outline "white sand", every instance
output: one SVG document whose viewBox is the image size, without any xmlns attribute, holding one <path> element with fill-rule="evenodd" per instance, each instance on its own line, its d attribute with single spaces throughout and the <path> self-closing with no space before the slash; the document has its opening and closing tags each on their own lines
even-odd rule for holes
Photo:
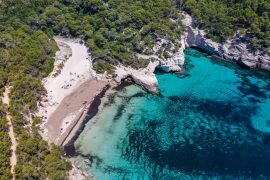
<svg viewBox="0 0 270 180">
<path fill-rule="evenodd" d="M 72 50 L 72 54 L 70 58 L 64 63 L 64 66 L 59 75 L 55 77 L 52 75 L 55 73 L 57 66 L 51 74 L 51 75 L 43 80 L 44 85 L 48 93 L 46 99 L 42 104 L 39 109 L 38 115 L 43 117 L 45 123 L 49 119 L 51 115 L 56 109 L 64 98 L 65 97 L 90 78 L 90 66 L 89 57 L 86 46 L 77 42 L 73 40 L 65 39 L 57 37 L 56 36 L 55 40 L 58 44 L 63 43 L 67 44 Z"/>
<path fill-rule="evenodd" d="M 66 132 L 74 126 L 76 118 L 83 112 L 86 103 L 91 103 L 97 93 L 101 91 L 106 84 L 105 82 L 95 80 L 97 77 L 95 72 L 92 68 L 89 55 L 86 46 L 75 40 L 64 39 L 59 37 L 54 37 L 55 40 L 60 48 L 60 52 L 56 53 L 56 61 L 54 65 L 55 67 L 51 75 L 43 80 L 44 86 L 47 91 L 47 97 L 43 99 L 39 106 L 39 112 L 36 114 L 43 117 L 43 122 L 41 126 L 43 130 L 42 136 L 50 142 L 53 142 L 57 144 L 57 139 L 65 137 Z M 69 179 L 78 180 L 90 179 L 84 173 L 73 165 L 72 169 L 69 173 Z M 57 76 L 53 76 L 59 71 L 59 64 L 65 64 L 61 71 Z M 70 48 L 73 54 L 70 57 Z M 70 47 L 63 46 L 63 43 Z M 65 57 L 68 57 L 67 61 Z"/>
<path fill-rule="evenodd" d="M 72 122 L 84 109 L 85 108 L 81 108 L 81 109 L 75 112 L 70 113 L 70 114 L 63 119 L 61 125 L 60 134 L 62 135 L 66 130 Z"/>
</svg>

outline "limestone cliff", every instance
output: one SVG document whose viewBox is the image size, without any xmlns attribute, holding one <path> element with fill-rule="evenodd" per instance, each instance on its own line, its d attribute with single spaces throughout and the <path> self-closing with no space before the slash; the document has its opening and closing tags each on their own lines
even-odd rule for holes
<svg viewBox="0 0 270 180">
<path fill-rule="evenodd" d="M 115 79 L 117 82 L 121 82 L 121 80 L 126 79 L 124 78 L 130 77 L 134 80 L 136 84 L 140 85 L 147 89 L 148 91 L 153 92 L 157 91 L 158 82 L 156 76 L 155 78 L 155 74 L 153 73 L 155 69 L 158 65 L 158 61 L 154 61 L 156 62 L 150 62 L 147 68 L 139 69 L 138 70 L 130 68 L 131 67 L 125 67 L 121 65 L 116 67 L 116 68 L 115 72 L 117 76 Z"/>
<path fill-rule="evenodd" d="M 172 72 L 180 71 L 181 69 L 181 67 L 184 63 L 184 36 L 182 36 L 180 44 L 181 44 L 181 46 L 175 53 L 174 51 L 176 50 L 175 45 L 171 42 L 167 40 L 163 39 L 160 39 L 153 48 L 154 53 L 157 54 L 157 52 L 162 51 L 162 47 L 167 46 L 169 50 L 169 51 L 166 52 L 170 55 L 169 56 L 168 58 L 163 57 L 161 58 L 156 57 L 154 59 L 159 62 L 158 68 L 162 69 L 163 71 L 167 72 L 174 71 Z"/>
<path fill-rule="evenodd" d="M 114 79 L 118 82 L 127 77 L 132 77 L 135 82 L 150 91 L 156 91 L 158 85 L 158 81 L 153 73 L 156 67 L 166 72 L 175 71 L 180 71 L 182 66 L 184 65 L 184 49 L 191 47 L 196 47 L 202 50 L 211 55 L 215 55 L 225 59 L 237 62 L 251 68 L 261 69 L 270 71 L 270 56 L 266 52 L 258 50 L 256 52 L 252 52 L 248 49 L 248 45 L 241 40 L 244 37 L 241 37 L 240 33 L 236 33 L 232 39 L 228 40 L 223 44 L 218 43 L 211 40 L 207 38 L 205 32 L 193 26 L 193 20 L 191 16 L 184 13 L 183 15 L 184 17 L 182 22 L 184 26 L 184 32 L 180 41 L 181 46 L 176 52 L 175 50 L 177 49 L 172 42 L 164 39 L 159 39 L 153 48 L 152 55 L 138 54 L 137 55 L 138 58 L 147 59 L 151 60 L 147 68 L 143 68 L 138 70 L 133 69 L 129 67 L 125 67 L 121 65 L 116 68 L 116 73 L 117 77 Z M 166 58 L 163 56 L 164 51 L 165 46 L 170 57 Z"/>
<path fill-rule="evenodd" d="M 255 52 L 251 52 L 248 48 L 248 45 L 243 41 L 244 37 L 242 37 L 238 31 L 232 39 L 228 40 L 223 44 L 216 43 L 210 39 L 206 38 L 206 33 L 202 30 L 193 27 L 193 20 L 191 16 L 187 14 L 182 14 L 184 15 L 183 24 L 185 27 L 185 48 L 191 47 L 195 47 L 199 48 L 203 50 L 207 53 L 211 55 L 216 55 L 223 58 L 234 61 L 238 63 L 242 64 L 251 68 L 255 68 L 262 69 L 270 71 L 270 56 L 264 51 L 256 50 Z"/>
</svg>

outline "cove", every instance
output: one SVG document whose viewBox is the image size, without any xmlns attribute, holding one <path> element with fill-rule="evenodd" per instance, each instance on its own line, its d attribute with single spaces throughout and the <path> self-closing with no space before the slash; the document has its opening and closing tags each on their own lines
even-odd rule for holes
<svg viewBox="0 0 270 180">
<path fill-rule="evenodd" d="M 103 98 L 97 115 L 89 121 L 75 143 L 76 151 L 75 163 L 94 176 L 97 180 L 126 179 L 203 179 L 207 178 L 216 179 L 270 179 L 270 80 L 269 73 L 258 72 L 245 69 L 232 63 L 213 58 L 206 57 L 203 53 L 189 48 L 186 52 L 185 74 L 164 73 L 156 71 L 159 84 L 160 95 L 151 94 L 134 85 L 126 85 L 114 91 L 107 92 Z"/>
</svg>

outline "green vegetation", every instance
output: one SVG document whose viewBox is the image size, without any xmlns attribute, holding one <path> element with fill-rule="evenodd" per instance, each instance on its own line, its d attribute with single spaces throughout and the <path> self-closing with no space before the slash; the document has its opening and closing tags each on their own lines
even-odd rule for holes
<svg viewBox="0 0 270 180">
<path fill-rule="evenodd" d="M 94 62 L 94 67 L 97 73 L 104 73 L 105 71 L 111 74 L 112 72 L 113 74 L 113 70 L 114 70 L 112 66 L 105 61 L 101 60 L 97 61 L 95 64 Z"/>
<path fill-rule="evenodd" d="M 61 159 L 62 150 L 48 144 L 38 135 L 40 119 L 32 114 L 37 110 L 37 103 L 46 92 L 40 80 L 47 76 L 53 69 L 54 57 L 57 47 L 52 35 L 58 35 L 81 38 L 86 44 L 90 48 L 94 62 L 94 67 L 98 73 L 108 72 L 113 73 L 113 65 L 121 64 L 138 68 L 146 66 L 150 60 L 138 59 L 137 54 L 154 55 L 153 46 L 163 38 L 169 43 L 162 45 L 162 49 L 155 54 L 162 58 L 167 58 L 171 57 L 171 51 L 176 52 L 180 46 L 180 39 L 182 29 L 177 5 L 196 17 L 199 26 L 207 31 L 209 37 L 219 42 L 223 42 L 238 30 L 247 37 L 253 48 L 261 48 L 270 49 L 270 2 L 266 0 L 179 0 L 175 1 L 171 0 L 15 0 L 1 0 L 0 5 L 0 93 L 3 93 L 4 88 L 8 83 L 12 88 L 10 94 L 10 106 L 9 110 L 17 137 L 18 145 L 16 153 L 18 157 L 18 163 L 15 169 L 16 179 L 66 179 L 70 164 Z M 1 179 L 7 179 L 11 177 L 8 157 L 10 153 L 9 149 L 10 141 L 7 132 L 7 126 L 5 115 L 7 108 L 0 102 L 0 137 L 1 141 L 0 156 L 1 162 L 0 175 Z M 30 123 L 29 118 L 33 120 Z"/>
<path fill-rule="evenodd" d="M 45 178 L 54 179 L 66 179 L 67 175 L 67 171 L 71 168 L 70 164 L 66 162 L 59 158 L 63 153 L 58 147 L 54 146 L 48 147 L 48 143 L 41 139 L 41 138 L 37 131 L 36 126 L 32 125 L 31 129 L 33 134 L 31 137 L 26 131 L 20 134 L 18 138 L 19 142 L 16 153 L 17 153 L 17 157 L 18 161 L 16 167 L 15 166 L 16 179 L 47 179 Z"/>
<path fill-rule="evenodd" d="M 46 8 L 42 14 L 40 22 L 44 22 L 39 24 L 42 29 L 49 29 L 55 34 L 59 34 L 69 36 L 79 37 L 85 41 L 87 46 L 90 47 L 95 63 L 96 70 L 101 73 L 105 71 L 113 72 L 111 65 L 117 65 L 119 62 L 127 66 L 131 66 L 135 68 L 143 67 L 147 63 L 141 63 L 139 59 L 136 57 L 136 53 L 148 53 L 153 54 L 152 49 L 157 40 L 161 39 L 166 39 L 172 41 L 176 46 L 180 46 L 178 40 L 181 35 L 181 26 L 179 15 L 179 11 L 172 4 L 171 0 L 99 0 L 76 0 L 59 0 Z M 169 21 L 170 18 L 174 20 Z"/>
<path fill-rule="evenodd" d="M 1 162 L 0 171 L 0 180 L 5 180 L 10 178 L 11 177 L 10 168 L 10 162 L 9 158 L 11 151 L 10 153 L 10 148 L 11 142 L 8 133 L 8 128 L 6 116 L 6 112 L 7 108 L 4 105 L 0 99 L 0 164 Z"/>
<path fill-rule="evenodd" d="M 38 126 L 36 118 L 32 113 L 37 109 L 37 103 L 46 92 L 42 86 L 41 79 L 49 74 L 53 70 L 54 56 L 57 49 L 56 43 L 52 39 L 52 35 L 33 24 L 36 20 L 38 10 L 46 6 L 39 1 L 10 1 L 0 1 L 0 92 L 3 93 L 5 87 L 8 83 L 12 88 L 10 94 L 10 106 L 9 111 L 12 117 L 12 122 L 17 139 L 18 145 L 16 151 L 18 161 L 15 170 L 16 179 L 46 179 L 47 176 L 50 179 L 66 179 L 68 170 L 70 169 L 70 164 L 65 162 L 61 157 L 62 152 L 55 147 L 51 147 L 42 139 L 38 133 Z M 0 179 L 11 179 L 9 158 L 10 154 L 10 140 L 7 132 L 8 129 L 5 117 L 8 108 L 0 104 L 0 130 L 1 148 L 0 154 L 1 160 Z M 29 122 L 26 117 L 32 117 L 33 123 Z"/>
<path fill-rule="evenodd" d="M 198 26 L 206 30 L 208 37 L 216 41 L 220 42 L 224 42 L 227 38 L 232 36 L 238 29 L 242 35 L 245 35 L 248 42 L 252 47 L 253 49 L 257 48 L 266 49 L 270 47 L 270 0 L 184 0 L 183 9 L 194 16 L 198 21 Z"/>
<path fill-rule="evenodd" d="M 106 67 L 120 63 L 137 68 L 144 66 L 136 56 L 136 53 L 153 54 L 152 48 L 157 41 L 161 39 L 167 39 L 177 47 L 180 45 L 179 39 L 181 35 L 181 26 L 179 14 L 179 10 L 172 4 L 173 0 L 76 0 L 36 0 L 32 1 L 28 0 L 21 0 L 13 1 L 7 0 L 2 2 L 0 16 L 1 23 L 0 30 L 4 32 L 1 39 L 4 47 L 12 47 L 15 41 L 19 40 L 24 37 L 37 42 L 37 40 L 42 41 L 44 45 L 51 42 L 46 42 L 51 35 L 57 35 L 77 37 L 83 39 L 91 50 L 96 63 L 100 60 L 103 60 L 102 64 L 107 63 Z M 50 55 L 34 62 L 37 64 L 43 64 L 42 70 L 44 75 L 48 74 L 52 67 L 52 62 L 49 58 L 53 49 L 47 49 L 39 48 L 44 52 L 36 52 L 33 50 L 29 55 L 31 59 L 36 59 L 35 55 Z M 20 46 L 34 44 L 36 42 L 28 42 L 26 38 L 27 43 L 26 45 L 24 40 Z M 10 27 L 4 27 L 9 23 Z M 37 47 L 33 47 L 30 49 L 37 49 Z M 165 52 L 167 58 L 169 54 Z M 48 62 L 44 60 L 48 57 Z M 94 67 L 100 67 L 99 64 Z M 24 46 L 21 51 L 26 48 Z M 42 69 L 35 69 L 38 71 Z M 13 38 L 18 35 L 15 39 Z M 30 59 L 26 56 L 25 58 Z"/>
<path fill-rule="evenodd" d="M 40 118 L 33 116 L 37 108 L 37 103 L 46 92 L 40 80 L 47 76 L 53 69 L 54 57 L 57 47 L 52 35 L 58 35 L 81 38 L 90 49 L 94 60 L 94 66 L 99 73 L 107 72 L 112 74 L 114 70 L 113 65 L 120 63 L 137 68 L 146 66 L 150 60 L 142 60 L 137 58 L 136 54 L 153 54 L 153 45 L 161 39 L 165 39 L 179 48 L 179 40 L 181 33 L 181 26 L 179 12 L 170 0 L 55 0 L 1 0 L 0 5 L 0 91 L 1 95 L 6 85 L 11 85 L 9 112 L 11 116 L 18 144 L 16 151 L 18 160 L 15 170 L 16 179 L 66 179 L 70 164 L 61 159 L 62 152 L 59 148 L 47 144 L 38 134 Z M 10 179 L 9 154 L 10 141 L 7 132 L 7 126 L 5 118 L 6 108 L 0 103 L 0 128 L 1 150 L 0 154 L 2 165 L 0 169 L 0 178 L 5 179 Z M 164 56 L 169 57 L 171 53 L 167 52 L 170 47 L 164 47 Z M 162 56 L 162 51 L 158 56 Z"/>
</svg>

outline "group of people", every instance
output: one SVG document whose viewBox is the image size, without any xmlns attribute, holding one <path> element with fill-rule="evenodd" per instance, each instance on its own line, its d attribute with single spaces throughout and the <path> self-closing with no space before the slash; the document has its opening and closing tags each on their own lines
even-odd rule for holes
<svg viewBox="0 0 270 180">
<path fill-rule="evenodd" d="M 76 79 L 77 77 L 79 81 L 80 77 L 82 77 L 84 80 L 84 75 L 81 76 L 77 74 L 78 73 L 74 73 L 70 72 L 69 75 L 72 76 L 72 77 L 69 82 L 65 81 L 63 82 L 67 83 L 60 88 L 67 89 L 68 89 L 73 86 L 72 82 L 76 82 Z"/>
</svg>

